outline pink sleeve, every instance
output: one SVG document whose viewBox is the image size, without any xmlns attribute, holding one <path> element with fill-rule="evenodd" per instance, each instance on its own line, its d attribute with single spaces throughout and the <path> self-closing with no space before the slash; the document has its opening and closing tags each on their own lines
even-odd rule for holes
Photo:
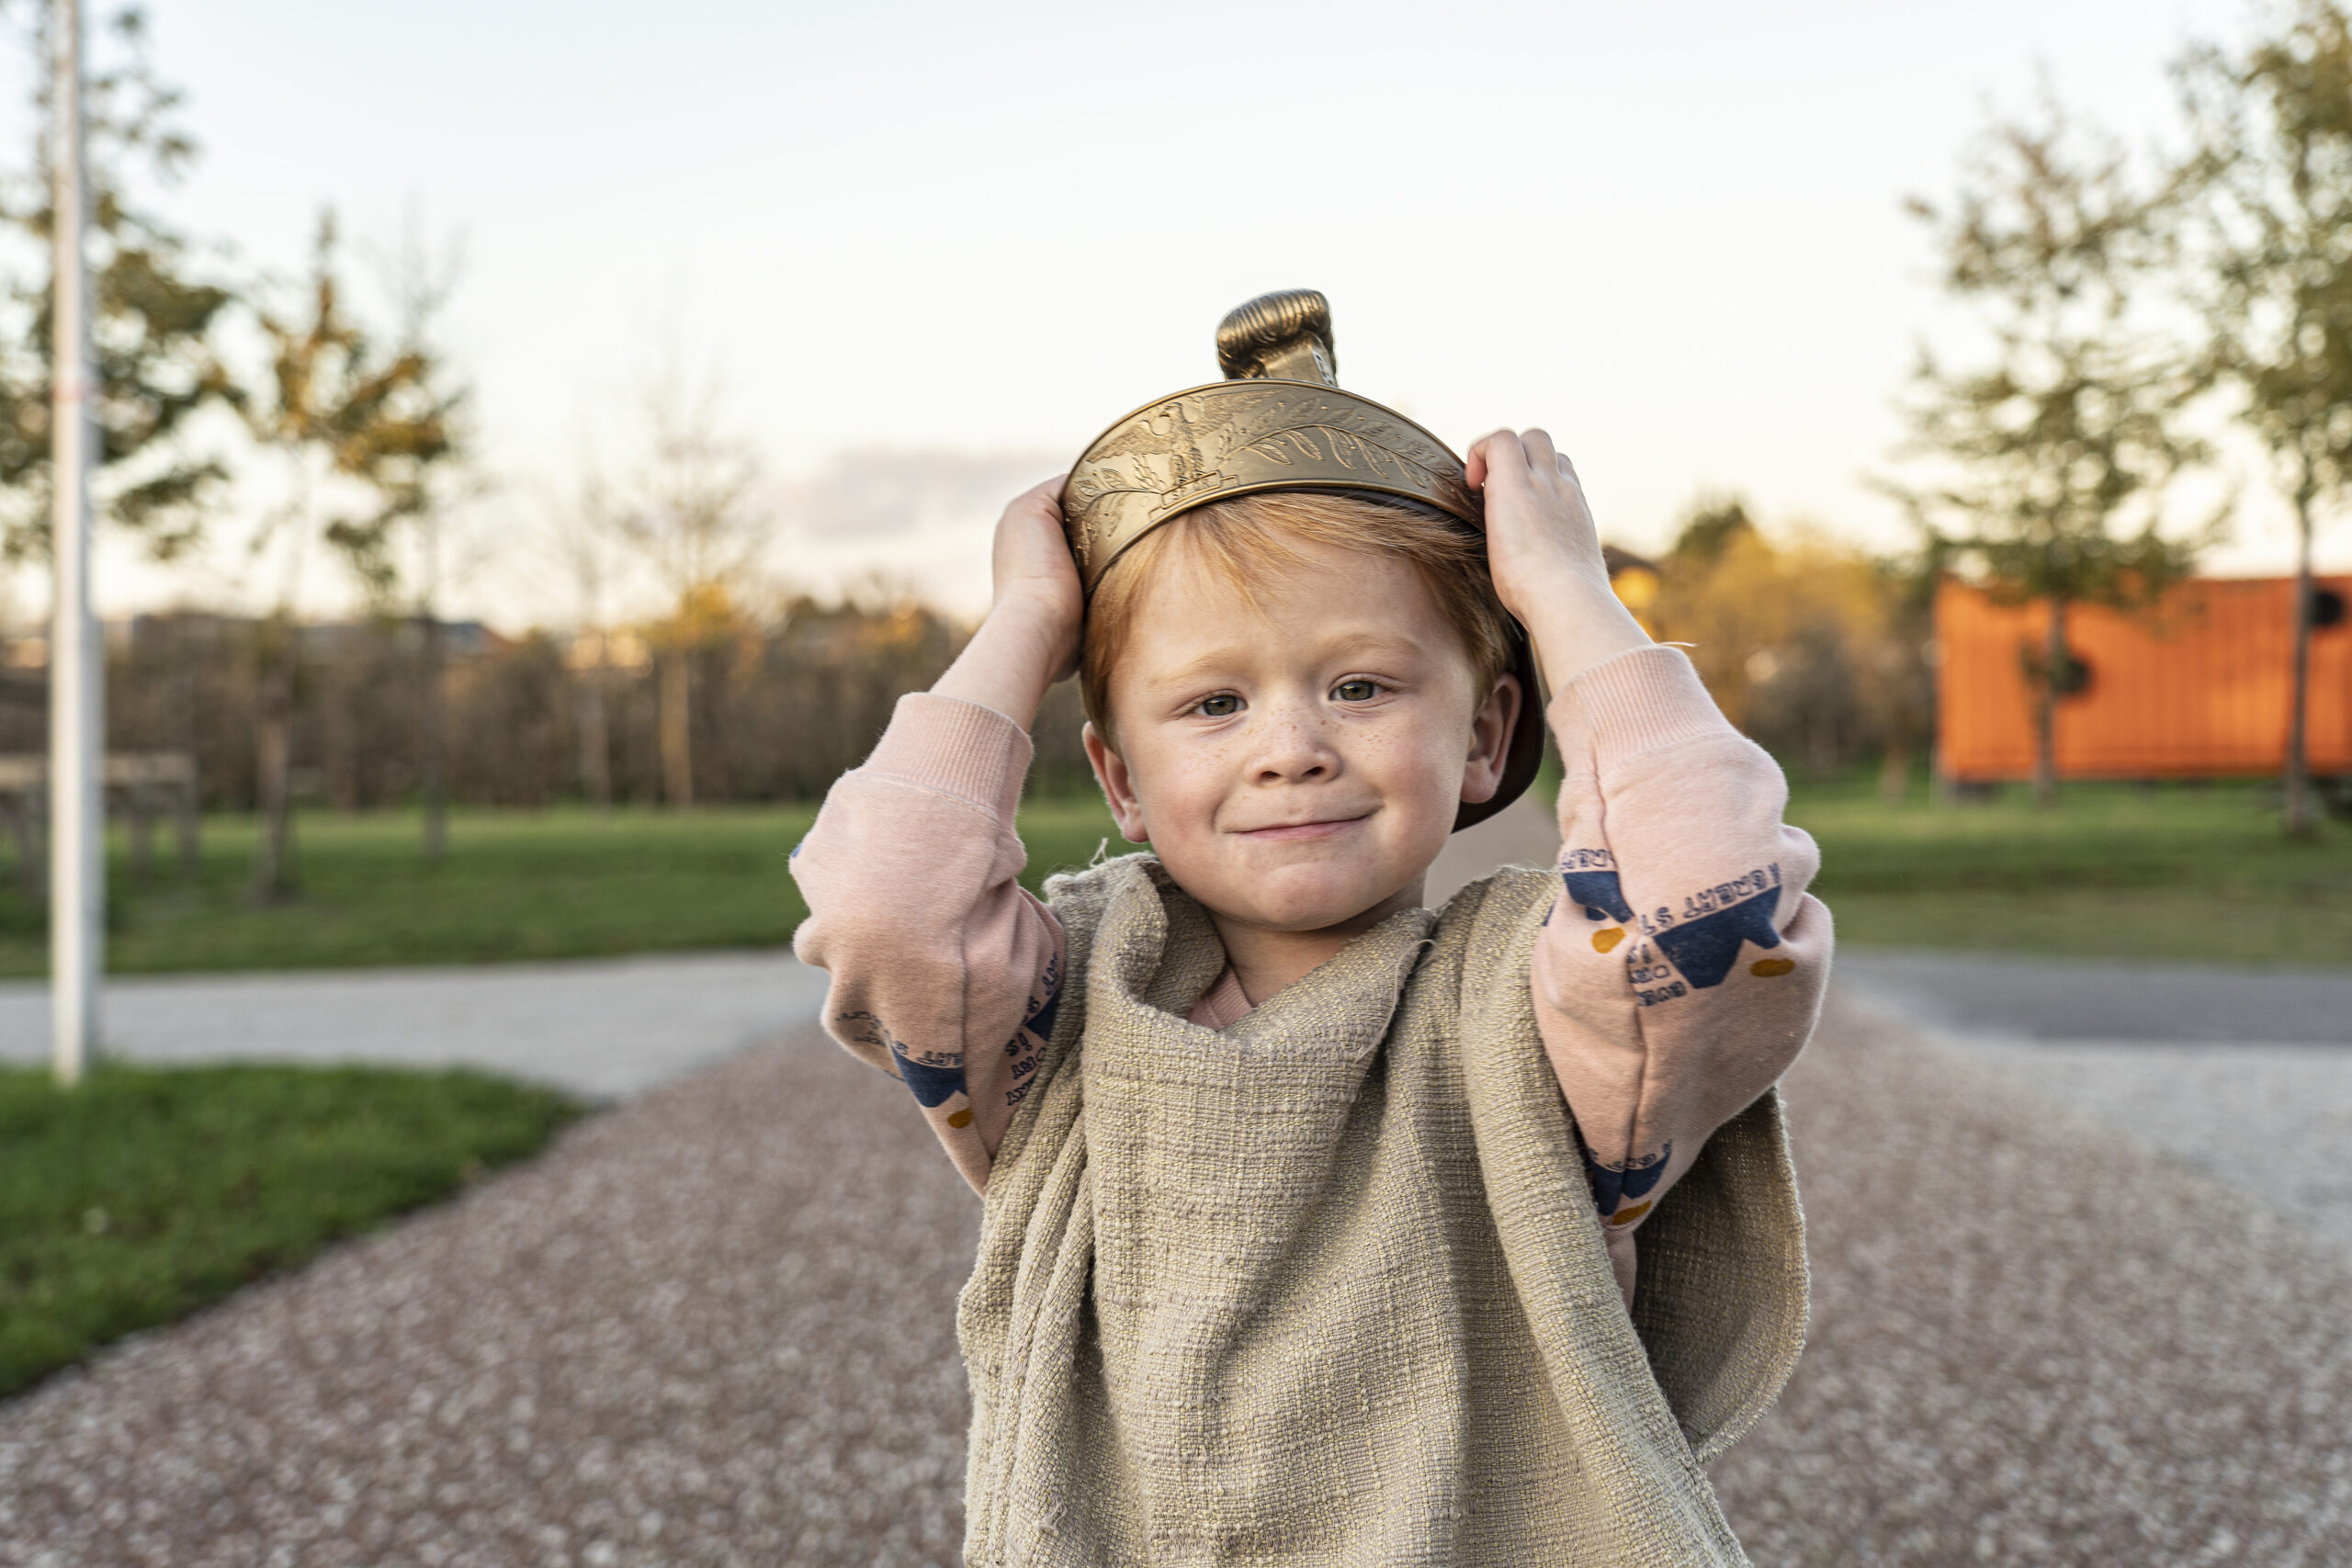
<svg viewBox="0 0 2352 1568">
<path fill-rule="evenodd" d="M 1026 859 L 1013 824 L 1031 751 L 1028 737 L 1010 718 L 976 704 L 921 693 L 901 697 L 888 729 L 865 763 L 835 782 L 812 829 L 793 853 L 792 869 L 811 912 L 794 938 L 797 956 L 830 972 L 826 1027 L 853 1054 L 905 1081 L 960 1173 L 978 1191 L 1053 1020 L 1063 965 L 1063 931 L 1050 910 L 1015 881 Z"/>
<path fill-rule="evenodd" d="M 1786 782 L 1771 758 L 1725 722 L 1680 650 L 1657 646 L 1627 652 L 1588 670 L 1555 699 L 1549 715 L 1565 761 L 1559 805 L 1563 891 L 1537 942 L 1532 976 L 1539 1030 L 1577 1126 L 1621 1285 L 1632 1296 L 1634 1230 L 1694 1161 L 1705 1139 L 1778 1080 L 1809 1036 L 1825 992 L 1832 940 L 1828 910 L 1804 891 L 1819 863 L 1813 840 L 1782 821 Z"/>
</svg>

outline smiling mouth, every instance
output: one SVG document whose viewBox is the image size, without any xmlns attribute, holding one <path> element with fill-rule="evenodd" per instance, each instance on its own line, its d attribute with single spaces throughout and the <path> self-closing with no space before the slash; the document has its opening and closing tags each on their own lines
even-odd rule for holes
<svg viewBox="0 0 2352 1568">
<path fill-rule="evenodd" d="M 1309 840 L 1334 836 L 1367 819 L 1370 812 L 1356 816 L 1240 830 L 1238 835 L 1258 841 L 1288 841 Z"/>
</svg>

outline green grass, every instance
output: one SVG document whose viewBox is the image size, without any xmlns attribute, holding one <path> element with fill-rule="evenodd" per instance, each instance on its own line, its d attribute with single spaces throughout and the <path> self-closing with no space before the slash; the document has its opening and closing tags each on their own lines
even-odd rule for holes
<svg viewBox="0 0 2352 1568">
<path fill-rule="evenodd" d="M 256 908 L 248 894 L 255 828 L 252 818 L 220 817 L 205 821 L 198 876 L 178 881 L 163 853 L 152 884 L 135 884 L 119 838 L 110 870 L 108 964 L 116 973 L 484 962 L 582 957 L 650 951 L 775 945 L 786 942 L 806 911 L 787 869 L 787 855 L 813 820 L 814 807 L 706 809 L 688 814 L 623 811 L 605 818 L 579 809 L 454 813 L 447 858 L 436 866 L 423 861 L 416 816 L 304 813 L 298 826 L 300 896 L 288 903 Z M 1033 887 L 1050 870 L 1086 863 L 1112 827 L 1100 801 L 1043 803 L 1023 813 Z M 0 889 L 0 976 L 45 974 L 48 950 L 41 917 L 10 878 Z"/>
<path fill-rule="evenodd" d="M 1835 912 L 1841 943 L 2086 956 L 2198 960 L 2281 966 L 2352 964 L 2352 829 L 2331 823 L 2316 843 L 2289 843 L 2280 834 L 2275 786 L 2070 784 L 2054 811 L 2036 811 L 2019 786 L 1989 802 L 1930 805 L 1923 785 L 1900 806 L 1883 804 L 1867 784 L 1803 784 L 1793 792 L 1789 818 L 1820 840 L 1825 864 L 1816 888 Z"/>
<path fill-rule="evenodd" d="M 263 1275 L 298 1266 L 329 1243 L 446 1196 L 485 1169 L 532 1154 L 580 1110 L 561 1095 L 469 1072 L 234 1066 L 160 1069 L 105 1064 L 73 1091 L 57 1090 L 45 1071 L 0 1067 L 0 1396 L 127 1333 L 175 1319 Z"/>
<path fill-rule="evenodd" d="M 311 811 L 300 822 L 303 893 L 291 904 L 256 908 L 246 895 L 254 826 L 249 818 L 208 820 L 200 877 L 133 885 L 118 844 L 110 905 L 109 965 L 118 972 L 488 962 L 784 943 L 806 913 L 786 864 L 814 808 L 712 808 L 689 814 L 466 811 L 453 817 L 450 856 L 437 867 L 422 861 L 413 814 L 355 817 Z M 2036 812 L 2015 787 L 1994 802 L 1932 806 L 1922 784 L 1904 804 L 1888 806 L 1862 780 L 1797 786 L 1790 815 L 1821 841 L 1826 860 L 1819 886 L 1848 943 L 2285 964 L 2352 964 L 2352 828 L 2332 823 L 2315 845 L 2281 840 L 2271 791 L 2254 785 L 2070 785 L 2056 812 Z M 1088 863 L 1106 837 L 1112 853 L 1125 851 L 1097 798 L 1032 801 L 1022 813 L 1033 889 L 1052 871 Z M 40 916 L 12 886 L 0 886 L 0 975 L 40 975 L 47 963 Z"/>
</svg>

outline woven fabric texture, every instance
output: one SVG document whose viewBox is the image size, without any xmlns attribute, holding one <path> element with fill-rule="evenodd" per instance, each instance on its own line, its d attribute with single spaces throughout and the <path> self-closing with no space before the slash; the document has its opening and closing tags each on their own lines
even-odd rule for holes
<svg viewBox="0 0 2352 1568">
<path fill-rule="evenodd" d="M 959 1305 L 959 1332 L 974 1390 L 966 1552 L 975 1568 L 1148 1563 L 1592 1565 L 1744 1563 L 1700 1466 L 1754 1423 L 1787 1379 L 1802 1342 L 1805 1292 L 1802 1225 L 1776 1094 L 1728 1123 L 1641 1235 L 1640 1284 L 1630 1317 L 1613 1278 L 1568 1119 L 1536 1033 L 1527 978 L 1532 942 L 1557 888 L 1549 872 L 1508 871 L 1462 890 L 1442 912 L 1400 912 L 1225 1031 L 1198 1029 L 1182 1017 L 1225 964 L 1209 919 L 1146 854 L 1054 883 L 1048 894 L 1070 937 L 1065 1006 L 991 1173 L 978 1263 Z"/>
</svg>

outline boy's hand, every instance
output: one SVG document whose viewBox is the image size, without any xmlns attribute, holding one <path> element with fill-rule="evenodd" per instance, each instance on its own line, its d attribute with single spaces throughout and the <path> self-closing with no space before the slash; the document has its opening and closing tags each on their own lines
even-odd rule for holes
<svg viewBox="0 0 2352 1568">
<path fill-rule="evenodd" d="M 1557 691 L 1589 667 L 1628 649 L 1649 645 L 1650 639 L 1611 590 L 1597 531 L 1573 466 L 1541 428 L 1524 432 L 1498 431 L 1472 445 L 1466 460 L 1468 484 L 1483 491 L 1489 564 L 1498 594 L 1504 605 L 1528 630 L 1547 682 Z"/>
<path fill-rule="evenodd" d="M 1556 452 L 1546 432 L 1533 428 L 1522 434 L 1502 429 L 1473 444 L 1466 460 L 1470 488 L 1484 490 L 1489 561 L 1498 592 L 1507 609 L 1526 623 L 1530 607 L 1573 580 L 1580 586 L 1608 583 L 1608 574 L 1595 525 L 1571 462 Z"/>
<path fill-rule="evenodd" d="M 989 706 L 1028 729 L 1048 686 L 1076 671 L 1084 603 L 1083 591 L 1062 528 L 1060 499 L 1066 474 L 1036 485 L 1009 503 L 997 525 L 992 546 L 993 600 L 989 613 L 962 653 L 932 689 L 933 693 Z"/>
<path fill-rule="evenodd" d="M 1005 612 L 1035 619 L 1049 635 L 1055 650 L 1052 680 L 1064 679 L 1075 671 L 1084 599 L 1082 588 L 1062 524 L 1061 497 L 1066 473 L 1043 482 L 1010 502 L 996 527 L 992 547 L 993 600 L 990 616 Z"/>
</svg>

